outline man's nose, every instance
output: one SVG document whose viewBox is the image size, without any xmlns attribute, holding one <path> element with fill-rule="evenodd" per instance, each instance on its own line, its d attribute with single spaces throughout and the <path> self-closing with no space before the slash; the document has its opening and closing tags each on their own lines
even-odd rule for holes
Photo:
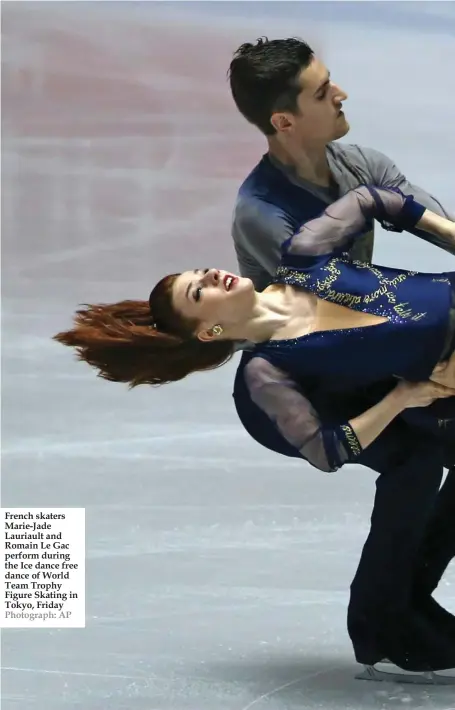
<svg viewBox="0 0 455 710">
<path fill-rule="evenodd" d="M 348 96 L 338 85 L 334 85 L 333 88 L 333 99 L 335 103 L 339 103 L 343 101 L 347 100 Z"/>
</svg>

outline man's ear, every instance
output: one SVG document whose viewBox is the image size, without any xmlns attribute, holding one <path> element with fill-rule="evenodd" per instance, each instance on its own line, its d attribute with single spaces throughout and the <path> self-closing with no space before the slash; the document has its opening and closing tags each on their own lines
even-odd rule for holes
<svg viewBox="0 0 455 710">
<path fill-rule="evenodd" d="M 275 112 L 277 113 L 272 114 L 270 121 L 274 129 L 278 132 L 283 132 L 289 130 L 293 125 L 292 117 L 291 114 L 279 112 Z"/>
</svg>

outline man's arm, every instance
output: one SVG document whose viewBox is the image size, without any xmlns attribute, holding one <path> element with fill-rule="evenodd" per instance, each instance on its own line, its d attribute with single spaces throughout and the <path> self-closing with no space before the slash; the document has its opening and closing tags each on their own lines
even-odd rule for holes
<svg viewBox="0 0 455 710">
<path fill-rule="evenodd" d="M 284 241 L 293 235 L 296 230 L 289 217 L 280 209 L 258 198 L 250 197 L 246 198 L 240 198 L 235 207 L 232 229 L 232 234 L 241 276 L 251 278 L 257 291 L 263 291 L 274 276 L 281 259 L 281 247 Z"/>
<path fill-rule="evenodd" d="M 376 150 L 357 146 L 369 169 L 372 179 L 372 184 L 382 187 L 393 187 L 398 188 L 406 195 L 413 195 L 416 202 L 420 203 L 429 210 L 442 217 L 455 221 L 455 213 L 447 210 L 437 198 L 416 185 L 410 182 L 393 161 L 382 153 Z M 417 236 L 455 255 L 455 240 L 449 237 L 444 238 L 415 228 L 411 232 Z"/>
</svg>

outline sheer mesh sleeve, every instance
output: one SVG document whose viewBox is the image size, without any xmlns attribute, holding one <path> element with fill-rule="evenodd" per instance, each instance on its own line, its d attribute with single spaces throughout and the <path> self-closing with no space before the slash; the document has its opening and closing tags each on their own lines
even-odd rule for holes
<svg viewBox="0 0 455 710">
<path fill-rule="evenodd" d="M 353 429 L 347 422 L 334 426 L 325 426 L 309 401 L 300 391 L 297 384 L 285 373 L 260 356 L 252 358 L 246 367 L 244 375 L 246 384 L 253 402 L 269 417 L 281 435 L 309 462 L 315 467 L 326 472 L 336 471 L 346 462 L 356 460 L 361 453 L 362 449 Z"/>
<path fill-rule="evenodd" d="M 352 190 L 327 208 L 320 216 L 304 224 L 297 233 L 283 244 L 283 254 L 309 256 L 320 256 L 332 253 L 363 232 L 368 223 L 374 218 L 386 229 L 391 231 L 413 230 L 425 211 L 425 207 L 414 201 L 413 195 L 406 196 L 396 188 L 379 188 L 371 186 L 362 186 Z"/>
</svg>

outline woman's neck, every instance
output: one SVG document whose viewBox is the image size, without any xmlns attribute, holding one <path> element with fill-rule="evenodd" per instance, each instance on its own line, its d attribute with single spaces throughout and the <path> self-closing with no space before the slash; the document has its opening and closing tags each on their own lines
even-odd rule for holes
<svg viewBox="0 0 455 710">
<path fill-rule="evenodd" d="M 247 340 L 253 343 L 263 342 L 276 337 L 277 333 L 288 326 L 290 321 L 295 315 L 296 296 L 294 288 L 290 286 L 272 285 L 262 292 L 256 294 L 256 302 L 247 321 L 238 325 L 232 339 Z M 298 307 L 300 316 L 305 317 L 306 307 L 310 318 L 311 312 L 311 299 L 310 294 L 306 300 L 303 291 L 300 295 Z"/>
</svg>

